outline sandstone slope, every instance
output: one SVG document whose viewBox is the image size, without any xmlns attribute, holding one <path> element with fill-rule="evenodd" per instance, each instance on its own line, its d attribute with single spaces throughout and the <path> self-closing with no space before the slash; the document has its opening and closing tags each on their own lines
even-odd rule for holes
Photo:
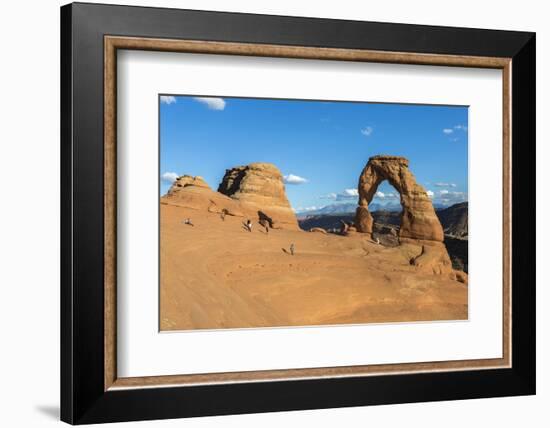
<svg viewBox="0 0 550 428">
<path fill-rule="evenodd" d="M 359 180 L 359 204 L 355 224 L 342 222 L 340 235 L 317 228 L 311 233 L 301 230 L 286 196 L 282 175 L 273 164 L 257 163 L 228 169 L 217 191 L 212 190 L 201 177 L 180 176 L 160 202 L 161 330 L 174 330 L 319 325 L 329 324 L 467 319 L 467 275 L 453 270 L 448 254 L 442 242 L 443 232 L 426 192 L 414 179 L 405 158 L 383 156 L 370 159 Z M 400 192 L 404 211 L 397 247 L 386 247 L 372 241 L 372 217 L 368 211 L 368 205 L 381 181 L 386 179 Z M 245 224 L 252 220 L 252 228 Z"/>
<path fill-rule="evenodd" d="M 256 224 L 250 233 L 243 226 L 243 218 L 228 216 L 223 221 L 217 213 L 199 212 L 193 209 L 164 203 L 160 208 L 161 222 L 161 279 L 161 330 L 176 330 L 295 326 L 443 320 L 467 320 L 468 287 L 447 274 L 436 274 L 410 262 L 422 254 L 422 247 L 409 245 L 390 248 L 375 244 L 360 233 L 353 237 L 285 229 L 271 229 L 267 232 Z M 194 226 L 184 225 L 183 219 L 192 217 Z M 290 255 L 290 244 L 295 246 L 295 256 Z"/>
</svg>

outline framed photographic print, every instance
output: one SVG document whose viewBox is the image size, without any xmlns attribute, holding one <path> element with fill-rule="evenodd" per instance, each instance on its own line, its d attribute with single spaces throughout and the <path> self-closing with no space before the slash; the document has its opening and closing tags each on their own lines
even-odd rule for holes
<svg viewBox="0 0 550 428">
<path fill-rule="evenodd" d="M 62 420 L 75 424 L 535 394 L 535 35 L 531 33 L 75 3 L 61 8 L 62 241 L 61 346 Z"/>
</svg>

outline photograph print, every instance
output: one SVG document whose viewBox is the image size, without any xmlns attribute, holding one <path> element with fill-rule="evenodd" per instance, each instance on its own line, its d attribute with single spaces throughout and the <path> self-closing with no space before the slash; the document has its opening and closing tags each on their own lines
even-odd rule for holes
<svg viewBox="0 0 550 428">
<path fill-rule="evenodd" d="M 468 320 L 468 106 L 397 104 L 341 101 L 266 99 L 159 94 L 160 196 L 160 331 L 232 329 L 455 320 Z"/>
</svg>

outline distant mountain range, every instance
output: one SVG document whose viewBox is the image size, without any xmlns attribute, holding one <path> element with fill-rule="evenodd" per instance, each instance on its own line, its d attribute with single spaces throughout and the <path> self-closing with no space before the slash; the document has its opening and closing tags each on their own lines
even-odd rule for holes
<svg viewBox="0 0 550 428">
<path fill-rule="evenodd" d="M 445 235 L 459 239 L 468 239 L 468 202 L 462 202 L 445 208 L 435 207 L 435 210 L 438 217 L 443 228 Z M 400 211 L 382 210 L 375 211 L 371 211 L 375 222 L 382 224 L 387 224 L 399 226 L 401 221 L 400 216 Z"/>
<path fill-rule="evenodd" d="M 327 215 L 340 214 L 345 215 L 354 214 L 358 205 L 355 203 L 338 203 L 332 204 L 313 210 L 296 212 L 296 215 L 300 218 L 317 215 Z M 369 211 L 372 212 L 380 211 L 399 212 L 402 210 L 399 200 L 383 204 L 375 203 L 369 204 Z M 448 207 L 437 203 L 432 204 L 436 210 L 440 209 Z"/>
<path fill-rule="evenodd" d="M 444 209 L 436 210 L 438 216 L 443 227 L 445 234 L 460 239 L 468 238 L 468 203 L 466 202 L 456 204 Z"/>
<path fill-rule="evenodd" d="M 358 205 L 357 205 L 356 201 L 352 203 L 338 203 L 332 204 L 322 207 L 318 209 L 306 211 L 299 211 L 295 214 L 300 218 L 318 215 L 330 215 L 339 214 L 343 215 L 354 214 Z M 396 206 L 393 205 L 387 208 L 381 204 L 375 203 L 371 203 L 369 206 L 369 210 L 376 211 L 384 209 L 397 211 L 401 210 L 401 206 L 398 202 Z"/>
</svg>

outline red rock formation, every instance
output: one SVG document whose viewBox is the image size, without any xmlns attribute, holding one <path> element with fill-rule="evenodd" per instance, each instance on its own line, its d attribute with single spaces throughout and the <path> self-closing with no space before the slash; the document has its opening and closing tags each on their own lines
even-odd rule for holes
<svg viewBox="0 0 550 428">
<path fill-rule="evenodd" d="M 200 176 L 195 177 L 187 175 L 179 177 L 170 188 L 165 196 L 161 197 L 161 202 L 193 209 L 241 217 L 247 217 L 253 220 L 260 220 L 273 228 L 299 229 L 297 219 L 286 196 L 282 174 L 274 165 L 266 163 L 255 163 L 227 170 L 217 192 L 212 190 Z"/>
<path fill-rule="evenodd" d="M 189 186 L 193 186 L 206 188 L 210 189 L 208 185 L 201 176 L 195 176 L 195 177 L 188 175 L 184 175 L 177 178 L 172 185 L 167 194 L 175 194 L 182 188 Z"/>
<path fill-rule="evenodd" d="M 193 209 L 219 213 L 223 212 L 228 215 L 242 217 L 246 216 L 238 202 L 226 196 L 212 190 L 201 176 L 194 176 L 185 175 L 178 178 L 172 185 L 165 196 L 161 197 L 161 202 Z"/>
<path fill-rule="evenodd" d="M 249 165 L 232 168 L 227 170 L 218 189 L 220 193 L 240 202 L 247 210 L 256 210 L 260 217 L 264 216 L 270 219 L 271 227 L 298 228 L 296 216 L 292 210 L 286 195 L 282 174 L 275 165 L 268 163 L 253 163 Z"/>
<path fill-rule="evenodd" d="M 399 238 L 404 238 L 442 242 L 444 237 L 442 228 L 431 201 L 424 188 L 416 182 L 415 178 L 408 168 L 409 161 L 403 157 L 391 156 L 376 156 L 370 158 L 360 177 L 358 189 L 359 193 L 359 206 L 356 213 L 356 226 L 360 232 L 372 234 L 373 219 L 368 209 L 368 205 L 372 200 L 380 183 L 386 179 L 399 192 L 403 209 L 401 219 L 401 225 L 399 233 Z"/>
<path fill-rule="evenodd" d="M 320 227 L 314 227 L 309 229 L 309 232 L 317 233 L 321 233 L 326 235 L 327 233 L 328 232 L 324 229 Z"/>
<path fill-rule="evenodd" d="M 411 252 L 410 264 L 416 266 L 417 270 L 440 275 L 447 274 L 456 279 L 448 253 L 443 243 L 444 235 L 442 227 L 433 207 L 431 200 L 423 187 L 417 183 L 415 178 L 409 169 L 409 161 L 402 157 L 384 155 L 371 157 L 361 174 L 358 187 L 359 197 L 359 206 L 356 212 L 355 224 L 358 231 L 372 236 L 373 226 L 373 219 L 368 209 L 368 205 L 372 200 L 381 182 L 386 180 L 399 192 L 402 208 L 399 241 L 404 250 Z M 461 276 L 462 282 L 465 277 Z"/>
</svg>

